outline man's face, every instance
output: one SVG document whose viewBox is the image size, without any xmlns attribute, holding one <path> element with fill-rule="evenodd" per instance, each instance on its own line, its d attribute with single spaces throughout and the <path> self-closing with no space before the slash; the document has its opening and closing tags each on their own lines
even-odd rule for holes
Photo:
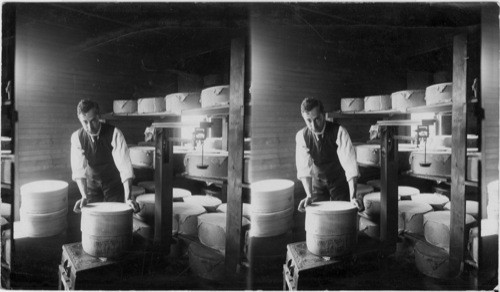
<svg viewBox="0 0 500 292">
<path fill-rule="evenodd" d="M 99 115 L 97 114 L 95 109 L 92 109 L 86 113 L 82 113 L 78 115 L 79 120 L 82 125 L 82 126 L 86 132 L 92 135 L 93 135 L 97 134 L 100 128 L 100 126 Z"/>
<path fill-rule="evenodd" d="M 325 122 L 325 118 L 324 114 L 320 112 L 318 107 L 314 107 L 311 111 L 305 112 L 302 113 L 302 116 L 307 126 L 312 132 L 317 133 L 321 132 L 324 126 Z"/>
</svg>

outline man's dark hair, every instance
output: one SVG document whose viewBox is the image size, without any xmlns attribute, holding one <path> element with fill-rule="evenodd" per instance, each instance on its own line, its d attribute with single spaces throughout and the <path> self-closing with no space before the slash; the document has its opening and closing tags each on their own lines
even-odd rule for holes
<svg viewBox="0 0 500 292">
<path fill-rule="evenodd" d="M 99 104 L 89 99 L 83 99 L 78 103 L 77 110 L 77 114 L 79 115 L 88 113 L 90 110 L 95 109 L 96 114 L 99 114 Z"/>
<path fill-rule="evenodd" d="M 324 113 L 324 107 L 321 101 L 311 97 L 307 97 L 302 101 L 301 106 L 301 113 L 308 112 L 312 110 L 317 107 L 319 108 L 320 113 Z"/>
</svg>

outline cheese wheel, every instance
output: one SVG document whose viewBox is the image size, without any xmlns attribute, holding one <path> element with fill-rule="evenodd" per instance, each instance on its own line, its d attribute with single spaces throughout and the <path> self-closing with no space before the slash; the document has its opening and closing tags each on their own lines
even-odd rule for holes
<svg viewBox="0 0 500 292">
<path fill-rule="evenodd" d="M 378 111 L 391 109 L 391 96 L 389 95 L 376 95 L 374 96 L 366 96 L 364 99 L 364 110 L 367 111 Z"/>
<path fill-rule="evenodd" d="M 474 218 L 478 218 L 479 212 L 479 205 L 477 201 L 467 200 L 466 201 L 466 214 L 468 214 L 474 217 Z M 444 205 L 444 209 L 447 210 L 451 210 L 451 202 L 449 202 Z"/>
<path fill-rule="evenodd" d="M 426 88 L 425 95 L 426 105 L 431 105 L 435 104 L 451 102 L 452 100 L 452 83 L 441 83 L 439 84 L 435 84 L 430 86 Z"/>
<path fill-rule="evenodd" d="M 24 236 L 31 237 L 46 237 L 53 236 L 59 234 L 65 230 L 67 226 L 67 208 L 62 209 L 58 211 L 50 213 L 30 213 L 26 211 L 22 206 L 19 211 L 20 211 L 20 221 L 22 228 L 22 232 Z"/>
<path fill-rule="evenodd" d="M 181 93 L 176 93 L 170 94 L 165 97 L 165 105 L 166 111 L 177 115 L 181 114 L 183 110 L 187 110 L 201 107 L 200 102 L 200 92 L 183 92 Z"/>
<path fill-rule="evenodd" d="M 143 194 L 136 197 L 136 200 L 139 205 L 141 209 L 137 214 L 141 219 L 148 222 L 152 222 L 154 219 L 155 193 L 150 193 L 148 194 Z M 173 188 L 173 202 L 182 202 L 185 197 L 191 196 L 191 192 L 187 190 L 179 188 Z"/>
<path fill-rule="evenodd" d="M 380 239 L 380 227 L 378 223 L 363 216 L 359 216 L 359 231 L 367 235 L 372 238 L 376 239 Z"/>
<path fill-rule="evenodd" d="M 433 245 L 444 249 L 449 252 L 450 240 L 450 219 L 451 215 L 450 211 L 436 211 L 424 214 L 423 218 L 424 232 L 424 236 L 427 242 Z M 466 234 L 468 234 L 468 230 L 475 224 L 476 220 L 470 215 L 466 214 L 465 218 L 466 224 Z"/>
<path fill-rule="evenodd" d="M 364 145 L 359 145 L 355 146 L 356 157 L 356 161 L 359 163 L 366 165 L 375 166 L 379 166 L 380 162 L 380 145 L 371 144 L 368 144 Z"/>
<path fill-rule="evenodd" d="M 133 113 L 137 112 L 138 108 L 137 101 L 135 100 L 114 100 L 113 103 L 113 112 L 116 114 L 120 114 Z"/>
<path fill-rule="evenodd" d="M 451 151 L 415 151 L 410 154 L 411 169 L 414 174 L 436 176 L 443 176 L 447 177 L 451 176 Z M 423 165 L 423 163 L 430 163 L 430 166 Z"/>
<path fill-rule="evenodd" d="M 242 206 L 242 217 L 246 218 L 246 219 L 250 220 L 250 211 L 251 205 L 247 203 L 243 203 Z M 216 211 L 219 212 L 223 213 L 227 213 L 227 203 L 224 203 L 219 206 L 218 206 Z"/>
<path fill-rule="evenodd" d="M 188 203 L 197 204 L 203 207 L 208 211 L 206 212 L 216 212 L 218 206 L 222 204 L 221 200 L 215 197 L 207 195 L 191 195 L 193 196 L 188 196 L 183 198 L 184 202 Z"/>
<path fill-rule="evenodd" d="M 365 209 L 362 213 L 367 216 L 371 219 L 377 221 L 379 220 L 381 208 L 381 192 L 375 192 L 367 194 L 363 197 L 363 202 Z M 421 192 L 417 189 L 412 187 L 404 186 L 398 186 L 398 201 L 402 197 L 410 196 L 417 195 Z"/>
<path fill-rule="evenodd" d="M 278 179 L 271 179 L 267 180 L 262 180 L 251 184 L 251 208 L 252 212 L 261 213 L 269 213 L 283 211 L 293 207 L 294 182 L 290 180 Z"/>
<path fill-rule="evenodd" d="M 172 233 L 175 234 L 177 233 L 186 235 L 197 236 L 198 234 L 198 216 L 206 213 L 206 209 L 201 206 L 196 204 L 181 202 L 174 202 L 172 206 L 173 210 Z"/>
<path fill-rule="evenodd" d="M 206 246 L 217 250 L 223 254 L 225 254 L 226 234 L 226 213 L 209 213 L 198 216 L 198 235 L 200 242 Z M 247 218 L 242 218 L 242 228 L 246 227 L 250 224 Z"/>
<path fill-rule="evenodd" d="M 409 197 L 414 196 L 420 194 L 420 192 L 418 188 L 407 186 L 398 186 L 398 193 L 399 197 Z"/>
<path fill-rule="evenodd" d="M 219 252 L 215 250 L 209 248 L 197 243 L 192 242 L 188 248 L 189 266 L 193 273 L 199 277 L 205 279 L 212 281 L 222 281 L 226 276 L 225 261 L 225 257 Z"/>
<path fill-rule="evenodd" d="M 380 191 L 381 187 L 381 181 L 379 180 L 370 180 L 365 183 L 368 185 L 369 185 L 373 187 L 375 191 Z"/>
<path fill-rule="evenodd" d="M 364 109 L 364 98 L 342 98 L 341 101 L 341 111 L 344 112 L 356 112 L 363 111 Z"/>
<path fill-rule="evenodd" d="M 165 112 L 165 106 L 166 106 L 164 97 L 154 97 L 150 98 L 141 98 L 137 100 L 138 104 L 137 106 L 138 110 L 137 110 L 139 114 L 148 113 L 152 113 Z"/>
<path fill-rule="evenodd" d="M 132 186 L 132 197 L 136 198 L 138 196 L 145 194 L 146 191 L 145 188 L 144 188 L 140 186 Z"/>
<path fill-rule="evenodd" d="M 411 200 L 417 202 L 429 204 L 434 210 L 443 210 L 445 205 L 449 202 L 449 198 L 444 195 L 436 193 L 423 193 L 415 196 L 411 196 Z"/>
<path fill-rule="evenodd" d="M 155 182 L 153 181 L 143 181 L 138 183 L 138 186 L 143 188 L 149 193 L 154 193 L 155 191 Z"/>
<path fill-rule="evenodd" d="M 415 263 L 418 270 L 422 273 L 430 277 L 442 279 L 451 277 L 450 276 L 449 259 L 449 255 L 446 251 L 442 249 L 428 244 L 424 242 L 418 241 L 415 245 L 414 249 L 415 259 Z"/>
<path fill-rule="evenodd" d="M 413 201 L 404 200 L 406 201 L 398 201 L 398 228 L 399 232 L 403 232 L 402 231 L 415 234 L 423 235 L 423 215 L 434 210 L 429 204 Z"/>
<path fill-rule="evenodd" d="M 68 183 L 64 181 L 54 180 L 43 180 L 39 181 L 36 181 L 22 185 L 20 189 L 21 197 L 21 206 L 26 213 L 35 214 L 44 214 L 57 212 L 63 210 L 67 210 L 68 204 Z"/>
<path fill-rule="evenodd" d="M 154 166 L 155 152 L 155 147 L 149 146 L 135 146 L 129 148 L 130 157 L 132 165 L 135 167 L 147 168 L 151 168 Z"/>
<path fill-rule="evenodd" d="M 374 187 L 369 185 L 363 184 L 359 184 L 358 182 L 357 186 L 357 190 L 356 192 L 357 196 L 364 196 L 366 194 L 370 193 L 374 191 Z"/>
<path fill-rule="evenodd" d="M 479 153 L 472 154 L 468 153 L 467 158 L 466 180 L 476 182 L 478 182 L 479 176 L 479 162 L 481 159 L 481 154 Z"/>
<path fill-rule="evenodd" d="M 222 86 L 218 86 L 206 88 L 201 91 L 201 107 L 203 108 L 220 106 L 229 105 L 229 85 L 224 85 Z"/>
<path fill-rule="evenodd" d="M 288 209 L 283 211 L 265 213 L 253 212 L 253 208 L 251 208 L 250 215 L 250 220 L 252 223 L 250 230 L 250 236 L 259 237 L 267 237 L 279 235 L 287 232 L 292 229 L 293 223 L 293 218 L 294 208 L 292 207 Z"/>
<path fill-rule="evenodd" d="M 391 94 L 392 109 L 401 111 L 406 112 L 407 109 L 413 107 L 422 106 L 426 104 L 425 99 L 425 90 L 406 90 L 402 91 L 395 92 Z"/>
<path fill-rule="evenodd" d="M 154 235 L 154 230 L 152 226 L 139 219 L 135 217 L 133 217 L 133 234 L 136 234 L 147 240 L 152 240 Z"/>
<path fill-rule="evenodd" d="M 498 219 L 499 217 L 499 209 L 498 211 L 499 203 L 499 180 L 495 180 L 487 184 L 488 201 L 487 206 L 487 218 L 492 219 Z"/>
<path fill-rule="evenodd" d="M 312 233 L 323 235 L 338 235 L 350 233 L 356 230 L 357 218 L 357 208 L 351 202 L 343 201 L 322 201 L 320 202 L 316 202 L 306 207 L 305 231 Z"/>
</svg>

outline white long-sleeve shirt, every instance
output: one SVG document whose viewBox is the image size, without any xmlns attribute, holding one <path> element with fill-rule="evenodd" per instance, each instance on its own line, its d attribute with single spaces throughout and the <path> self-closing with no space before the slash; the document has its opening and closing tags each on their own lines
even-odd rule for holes
<svg viewBox="0 0 500 292">
<path fill-rule="evenodd" d="M 349 135 L 345 128 L 341 126 L 339 126 L 336 142 L 338 146 L 337 153 L 339 160 L 345 172 L 347 182 L 348 181 L 359 176 L 359 172 L 356 160 L 356 155 L 354 146 L 353 146 Z M 296 137 L 296 158 L 297 178 L 300 179 L 307 177 L 312 177 L 311 173 L 313 164 L 313 161 L 310 155 L 304 139 L 304 128 L 297 132 Z M 322 132 L 317 134 L 313 133 L 317 140 L 319 135 L 323 134 L 324 128 L 323 128 Z"/>
<path fill-rule="evenodd" d="M 112 149 L 112 156 L 115 164 L 119 172 L 122 183 L 129 179 L 134 178 L 133 167 L 130 159 L 129 150 L 123 134 L 119 129 L 115 127 L 114 130 L 111 143 Z M 85 158 L 78 134 L 76 130 L 71 137 L 71 159 L 72 179 L 74 180 L 86 178 L 87 159 Z M 98 138 L 89 135 L 93 141 Z"/>
</svg>

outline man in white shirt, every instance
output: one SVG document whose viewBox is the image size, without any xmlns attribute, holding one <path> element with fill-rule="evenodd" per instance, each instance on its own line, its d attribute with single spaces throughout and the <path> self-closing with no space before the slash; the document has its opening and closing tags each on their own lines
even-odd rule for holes
<svg viewBox="0 0 500 292">
<path fill-rule="evenodd" d="M 75 205 L 74 210 L 78 214 L 87 203 L 100 202 L 127 202 L 136 212 L 140 208 L 131 194 L 132 182 L 134 175 L 127 145 L 124 137 L 121 131 L 113 126 L 101 123 L 98 103 L 87 99 L 80 101 L 77 107 L 77 114 L 82 127 L 71 135 L 71 158 L 72 178 L 77 184 L 82 197 Z"/>
<path fill-rule="evenodd" d="M 301 180 L 307 196 L 299 204 L 298 210 L 303 212 L 308 205 L 315 201 L 327 201 L 332 200 L 347 201 L 352 200 L 359 210 L 363 210 L 362 200 L 356 197 L 356 186 L 359 173 L 355 155 L 355 150 L 352 144 L 348 132 L 341 126 L 332 122 L 326 121 L 323 104 L 319 100 L 312 98 L 305 98 L 301 105 L 301 114 L 307 126 L 296 133 L 296 157 L 297 177 Z"/>
</svg>

